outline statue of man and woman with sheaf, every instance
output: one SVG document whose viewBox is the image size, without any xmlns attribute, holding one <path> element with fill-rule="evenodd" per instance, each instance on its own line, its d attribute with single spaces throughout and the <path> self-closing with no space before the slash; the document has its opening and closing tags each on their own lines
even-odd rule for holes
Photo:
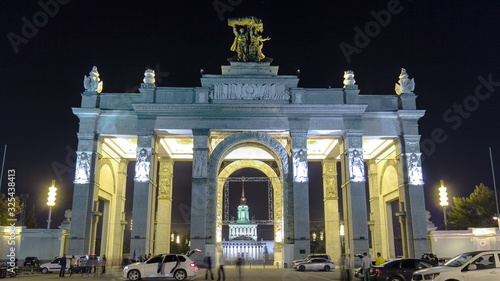
<svg viewBox="0 0 500 281">
<path fill-rule="evenodd" d="M 262 20 L 252 17 L 245 17 L 241 18 L 232 18 L 228 20 L 228 25 L 232 27 L 235 38 L 231 47 L 230 50 L 237 53 L 236 60 L 234 57 L 228 60 L 234 61 L 235 60 L 239 62 L 252 62 L 271 61 L 272 59 L 266 57 L 262 52 L 263 46 L 263 42 L 270 40 L 270 38 L 263 38 L 260 33 L 263 31 L 263 25 Z"/>
</svg>

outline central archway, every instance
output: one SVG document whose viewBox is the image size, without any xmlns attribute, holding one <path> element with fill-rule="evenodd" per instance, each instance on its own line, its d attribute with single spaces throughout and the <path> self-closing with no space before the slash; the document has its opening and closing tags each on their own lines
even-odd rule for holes
<svg viewBox="0 0 500 281">
<path fill-rule="evenodd" d="M 222 188 L 224 184 L 224 180 L 220 181 L 219 178 L 224 178 L 229 176 L 233 172 L 244 166 L 257 169 L 264 173 L 268 178 L 279 178 L 283 179 L 273 182 L 275 228 L 274 238 L 275 243 L 282 244 L 287 242 L 285 237 L 291 237 L 290 233 L 293 233 L 291 193 L 289 189 L 290 183 L 290 155 L 281 143 L 266 133 L 258 132 L 251 132 L 247 131 L 234 134 L 226 138 L 215 147 L 210 157 L 208 168 L 208 181 L 206 229 L 207 235 L 217 238 L 213 241 L 219 245 L 222 238 Z M 231 164 L 220 171 L 221 164 L 227 155 L 236 149 L 243 146 L 249 146 L 261 148 L 270 154 L 277 163 L 277 172 L 263 162 L 254 160 L 239 160 L 235 162 L 240 164 Z M 279 248 L 275 253 L 275 260 L 281 260 Z"/>
<path fill-rule="evenodd" d="M 270 179 L 273 190 L 273 201 L 274 219 L 273 217 L 274 225 L 274 239 L 275 243 L 283 243 L 283 229 L 284 225 L 283 218 L 283 204 L 282 200 L 283 196 L 283 188 L 282 181 L 271 167 L 262 161 L 256 160 L 238 160 L 228 165 L 220 172 L 217 190 L 217 208 L 216 225 L 217 223 L 216 242 L 218 243 L 222 242 L 222 216 L 223 210 L 222 206 L 223 196 L 223 190 L 226 178 L 236 171 L 245 168 L 253 168 L 262 172 Z"/>
</svg>

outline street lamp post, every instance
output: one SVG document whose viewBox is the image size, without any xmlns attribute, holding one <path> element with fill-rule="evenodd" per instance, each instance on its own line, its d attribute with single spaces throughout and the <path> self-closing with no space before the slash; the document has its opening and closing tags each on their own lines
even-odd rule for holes
<svg viewBox="0 0 500 281">
<path fill-rule="evenodd" d="M 443 211 L 445 228 L 447 231 L 447 220 L 446 209 L 448 205 L 448 202 L 447 189 L 444 185 L 444 181 L 442 179 L 440 182 L 441 186 L 439 187 L 440 205 L 441 206 L 443 207 Z"/>
<path fill-rule="evenodd" d="M 52 184 L 50 188 L 49 186 L 48 199 L 47 204 L 49 207 L 49 213 L 47 223 L 47 229 L 50 229 L 51 217 L 52 207 L 55 206 L 56 193 L 57 189 L 55 186 L 55 180 L 52 180 Z"/>
<path fill-rule="evenodd" d="M 495 220 L 497 220 L 498 226 L 500 230 L 500 219 L 499 215 L 500 215 L 498 198 L 496 185 L 495 174 L 495 170 L 494 170 L 492 154 L 491 147 L 489 149 L 491 166 L 492 170 L 493 182 L 494 187 L 494 191 L 496 207 L 496 213 L 494 217 Z"/>
</svg>

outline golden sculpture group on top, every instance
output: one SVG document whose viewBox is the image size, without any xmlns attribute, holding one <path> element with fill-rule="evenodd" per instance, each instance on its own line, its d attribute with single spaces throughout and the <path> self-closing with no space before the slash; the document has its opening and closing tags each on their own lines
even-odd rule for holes
<svg viewBox="0 0 500 281">
<path fill-rule="evenodd" d="M 263 25 L 262 20 L 254 17 L 243 17 L 239 18 L 228 18 L 228 26 L 232 26 L 235 37 L 234 41 L 230 49 L 232 51 L 237 52 L 237 56 L 229 59 L 230 61 L 247 62 L 273 61 L 271 58 L 267 58 L 262 52 L 263 42 L 271 39 L 269 38 L 263 38 L 260 34 L 263 30 Z"/>
</svg>

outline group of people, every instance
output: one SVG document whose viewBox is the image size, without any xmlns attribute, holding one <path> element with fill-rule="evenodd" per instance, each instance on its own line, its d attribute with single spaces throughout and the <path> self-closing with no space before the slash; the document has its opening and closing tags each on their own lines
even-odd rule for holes
<svg viewBox="0 0 500 281">
<path fill-rule="evenodd" d="M 370 271 L 373 265 L 373 263 L 369 255 L 365 251 L 363 254 L 358 256 L 361 258 L 361 269 L 363 276 L 363 281 L 370 281 Z M 345 271 L 345 278 L 342 278 L 348 281 L 353 280 L 353 262 L 351 259 L 351 254 L 346 254 L 348 255 L 343 255 L 342 260 L 342 265 Z M 376 266 L 383 264 L 386 260 L 382 256 L 380 252 L 378 252 L 377 257 L 375 261 Z"/>
<path fill-rule="evenodd" d="M 81 256 L 78 260 L 73 254 L 70 259 L 64 254 L 59 261 L 61 268 L 59 273 L 59 277 L 65 277 L 66 268 L 69 261 L 69 267 L 68 271 L 70 278 L 77 268 L 82 274 L 87 273 L 87 274 L 94 273 L 96 276 L 99 272 L 103 274 L 106 273 L 106 268 L 107 260 L 105 255 L 99 259 L 95 256 L 90 256 L 87 260 L 85 256 Z"/>
<path fill-rule="evenodd" d="M 439 260 L 437 256 L 435 254 L 429 253 L 424 253 L 421 258 L 422 259 L 429 261 L 432 264 L 436 266 L 439 264 Z"/>
<path fill-rule="evenodd" d="M 212 270 L 212 259 L 209 252 L 208 252 L 204 259 L 205 264 L 206 268 L 205 276 L 205 280 L 207 280 L 210 274 L 211 280 L 215 279 L 214 278 Z M 220 255 L 218 261 L 219 266 L 218 269 L 218 277 L 217 281 L 224 280 L 226 279 L 225 273 L 224 266 L 226 262 L 224 255 Z M 244 263 L 243 255 L 238 255 L 238 257 L 236 260 L 236 264 L 238 271 L 238 276 L 240 281 L 242 280 L 242 267 Z"/>
</svg>

